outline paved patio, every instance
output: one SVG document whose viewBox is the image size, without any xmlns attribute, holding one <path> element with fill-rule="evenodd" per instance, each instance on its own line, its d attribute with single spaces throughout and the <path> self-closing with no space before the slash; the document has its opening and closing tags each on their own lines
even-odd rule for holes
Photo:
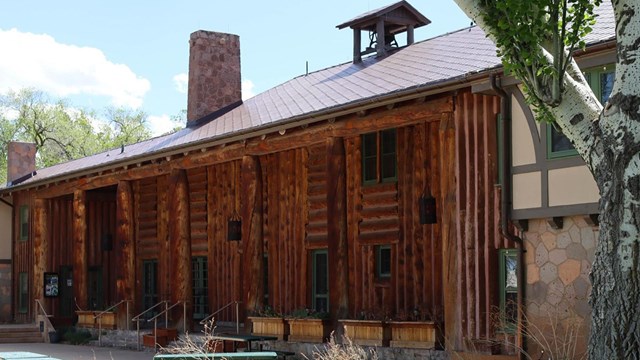
<svg viewBox="0 0 640 360">
<path fill-rule="evenodd" d="M 0 344 L 0 352 L 26 351 L 46 355 L 50 357 L 66 360 L 153 360 L 154 353 L 150 351 L 141 351 L 123 350 L 115 348 L 84 345 L 51 344 L 41 343 L 28 343 L 24 344 Z"/>
</svg>

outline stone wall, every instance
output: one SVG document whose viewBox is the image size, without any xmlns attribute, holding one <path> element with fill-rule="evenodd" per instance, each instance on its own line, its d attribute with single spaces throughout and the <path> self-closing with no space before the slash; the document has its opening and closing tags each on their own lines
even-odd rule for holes
<svg viewBox="0 0 640 360">
<path fill-rule="evenodd" d="M 527 317 L 532 324 L 529 331 L 535 332 L 539 329 L 547 333 L 548 337 L 556 338 L 573 328 L 580 327 L 577 343 L 577 353 L 583 352 L 588 338 L 589 320 L 591 311 L 588 302 L 588 298 L 591 288 L 589 276 L 599 232 L 598 228 L 590 225 L 580 216 L 564 217 L 562 229 L 553 229 L 545 219 L 529 220 L 529 229 L 524 235 L 526 246 L 525 262 L 526 268 L 526 295 Z M 552 334 L 551 324 L 557 324 L 555 337 Z M 535 345 L 529 345 L 535 350 Z"/>
</svg>

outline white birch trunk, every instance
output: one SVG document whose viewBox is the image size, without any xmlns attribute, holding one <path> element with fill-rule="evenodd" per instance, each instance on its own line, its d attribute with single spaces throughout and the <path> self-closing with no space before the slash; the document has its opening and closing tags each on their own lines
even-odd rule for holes
<svg viewBox="0 0 640 360">
<path fill-rule="evenodd" d="M 592 290 L 590 301 L 592 308 L 591 334 L 589 344 L 589 358 L 593 360 L 602 359 L 640 359 L 640 122 L 640 0 L 612 0 L 616 17 L 616 26 L 618 58 L 615 83 L 611 96 L 603 111 L 598 101 L 577 75 L 575 68 L 565 78 L 566 85 L 561 104 L 551 110 L 562 130 L 572 142 L 591 170 L 600 190 L 600 238 L 591 274 Z M 481 17 L 483 0 L 454 0 L 484 31 L 490 33 Z"/>
</svg>

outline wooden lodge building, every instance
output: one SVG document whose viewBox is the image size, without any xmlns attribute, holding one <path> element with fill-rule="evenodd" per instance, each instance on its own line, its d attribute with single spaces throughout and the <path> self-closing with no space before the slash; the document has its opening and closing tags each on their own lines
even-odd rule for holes
<svg viewBox="0 0 640 360">
<path fill-rule="evenodd" d="M 584 303 L 565 294 L 588 292 L 588 268 L 594 253 L 582 242 L 597 239 L 597 196 L 578 157 L 549 158 L 545 153 L 550 132 L 534 121 L 516 81 L 504 74 L 493 44 L 476 26 L 415 43 L 413 30 L 431 22 L 405 1 L 363 14 L 337 27 L 353 29 L 353 61 L 302 75 L 247 100 L 241 101 L 239 36 L 203 31 L 191 33 L 187 126 L 181 131 L 43 169 L 36 169 L 34 144 L 11 143 L 8 185 L 0 190 L 2 202 L 11 206 L 11 267 L 12 289 L 11 318 L 16 322 L 33 322 L 43 307 L 57 323 L 74 322 L 75 310 L 101 310 L 125 300 L 130 303 L 130 314 L 118 307 L 118 327 L 126 329 L 129 318 L 162 301 L 186 303 L 187 327 L 233 301 L 241 301 L 240 321 L 266 305 L 285 315 L 301 308 L 330 312 L 330 320 L 368 318 L 433 321 L 443 332 L 447 350 L 514 354 L 524 309 L 533 316 L 548 310 L 583 311 Z M 579 59 L 586 68 L 602 67 L 612 60 L 614 37 L 612 12 L 603 5 L 600 19 Z M 564 180 L 583 175 L 586 188 L 572 189 Z M 43 285 L 55 274 L 56 295 Z M 234 312 L 221 312 L 219 321 L 234 321 Z M 172 320 L 180 325 L 183 311 L 177 311 Z M 569 241 L 563 247 L 563 219 Z M 496 314 L 517 329 L 496 322 Z"/>
</svg>

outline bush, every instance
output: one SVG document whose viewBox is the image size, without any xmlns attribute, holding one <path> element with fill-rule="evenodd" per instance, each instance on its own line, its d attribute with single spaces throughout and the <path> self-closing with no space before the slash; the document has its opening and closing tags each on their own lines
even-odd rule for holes
<svg viewBox="0 0 640 360">
<path fill-rule="evenodd" d="M 92 336 L 90 332 L 86 330 L 78 330 L 74 328 L 70 328 L 64 334 L 64 340 L 68 342 L 73 345 L 76 345 L 88 343 Z"/>
<path fill-rule="evenodd" d="M 335 340 L 334 333 L 332 333 L 330 337 L 330 341 L 321 348 L 317 348 L 313 351 L 312 358 L 315 360 L 378 360 L 378 356 L 374 348 L 367 351 L 359 345 L 353 343 L 351 339 L 346 336 L 343 337 L 343 344 L 337 344 Z M 304 354 L 303 356 L 308 359 Z"/>
</svg>

